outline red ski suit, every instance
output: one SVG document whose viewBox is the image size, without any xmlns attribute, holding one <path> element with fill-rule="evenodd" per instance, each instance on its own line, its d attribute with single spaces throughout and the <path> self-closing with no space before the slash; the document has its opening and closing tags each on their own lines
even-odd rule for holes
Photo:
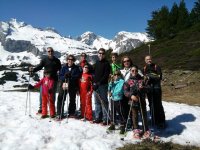
<svg viewBox="0 0 200 150">
<path fill-rule="evenodd" d="M 92 84 L 92 75 L 88 73 L 83 73 L 79 83 L 80 85 L 80 94 L 81 110 L 81 116 L 83 117 L 85 116 L 87 120 L 92 121 L 93 117 L 92 119 L 92 91 L 93 93 Z"/>
<path fill-rule="evenodd" d="M 47 115 L 47 105 L 49 101 L 50 107 L 50 116 L 54 116 L 55 114 L 55 106 L 53 100 L 53 95 L 52 91 L 53 89 L 54 81 L 53 79 L 48 77 L 46 77 L 42 78 L 36 85 L 33 86 L 36 88 L 40 88 L 38 87 L 42 86 L 42 115 Z"/>
</svg>

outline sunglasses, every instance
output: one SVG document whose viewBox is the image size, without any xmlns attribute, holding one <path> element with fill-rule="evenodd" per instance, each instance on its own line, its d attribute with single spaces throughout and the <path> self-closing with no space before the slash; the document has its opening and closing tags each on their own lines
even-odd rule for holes
<svg viewBox="0 0 200 150">
<path fill-rule="evenodd" d="M 126 63 L 124 62 L 130 62 L 130 60 L 126 60 L 122 62 Z"/>
<path fill-rule="evenodd" d="M 69 60 L 73 61 L 75 59 L 66 59 Z"/>
<path fill-rule="evenodd" d="M 131 70 L 131 72 L 137 72 L 137 70 Z"/>
<path fill-rule="evenodd" d="M 49 53 L 53 53 L 53 51 L 51 50 L 49 51 L 47 52 Z"/>
<path fill-rule="evenodd" d="M 120 74 L 114 74 L 114 76 L 118 76 Z"/>
<path fill-rule="evenodd" d="M 100 55 L 105 55 L 105 53 L 97 53 Z"/>
</svg>

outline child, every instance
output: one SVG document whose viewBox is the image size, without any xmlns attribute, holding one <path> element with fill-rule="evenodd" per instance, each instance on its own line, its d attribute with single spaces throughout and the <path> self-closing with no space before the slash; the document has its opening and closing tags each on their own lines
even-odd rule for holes
<svg viewBox="0 0 200 150">
<path fill-rule="evenodd" d="M 136 66 L 132 66 L 131 68 L 131 72 L 130 77 L 124 84 L 124 92 L 125 96 L 129 98 L 130 109 L 132 113 L 133 129 L 133 137 L 138 139 L 142 137 L 143 135 L 143 138 L 148 138 L 150 135 L 150 131 L 148 130 L 147 119 L 147 115 L 145 97 L 145 91 L 143 78 L 138 74 L 138 67 Z M 142 113 L 141 114 L 142 119 L 143 131 L 139 129 L 138 122 L 138 112 Z"/>
<path fill-rule="evenodd" d="M 113 76 L 112 76 L 110 84 L 109 82 L 108 91 L 108 95 L 112 97 L 111 104 L 111 126 L 107 129 L 110 130 L 115 130 L 115 118 L 117 112 L 119 114 L 120 128 L 120 134 L 124 134 L 125 130 L 125 126 L 124 111 L 121 104 L 121 101 L 123 97 L 123 89 L 124 79 L 123 81 L 121 73 L 118 69 L 117 71 L 115 71 Z"/>
<path fill-rule="evenodd" d="M 47 115 L 47 105 L 49 101 L 50 107 L 50 117 L 53 118 L 55 117 L 55 106 L 53 100 L 53 89 L 54 81 L 50 75 L 50 72 L 48 70 L 44 70 L 44 78 L 41 79 L 37 84 L 33 86 L 30 83 L 28 87 L 29 89 L 40 88 L 38 87 L 42 86 L 42 114 L 41 118 L 45 118 L 49 117 Z"/>
<path fill-rule="evenodd" d="M 83 72 L 81 77 L 80 80 L 79 85 L 80 83 L 80 94 L 81 110 L 81 117 L 90 121 L 92 121 L 93 117 L 92 116 L 92 99 L 91 101 L 93 89 L 92 88 L 92 76 L 89 72 L 89 65 L 87 64 L 85 64 L 83 68 Z"/>
</svg>

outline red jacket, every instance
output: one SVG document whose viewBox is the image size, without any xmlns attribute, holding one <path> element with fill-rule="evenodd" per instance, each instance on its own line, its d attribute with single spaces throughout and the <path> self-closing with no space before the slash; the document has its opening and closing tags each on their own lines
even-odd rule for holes
<svg viewBox="0 0 200 150">
<path fill-rule="evenodd" d="M 46 77 L 42 78 L 36 85 L 33 86 L 36 88 L 40 88 L 38 87 L 42 86 L 42 95 L 48 95 L 50 89 L 51 90 L 52 90 L 54 85 L 54 80 L 53 79 L 48 77 Z"/>
</svg>

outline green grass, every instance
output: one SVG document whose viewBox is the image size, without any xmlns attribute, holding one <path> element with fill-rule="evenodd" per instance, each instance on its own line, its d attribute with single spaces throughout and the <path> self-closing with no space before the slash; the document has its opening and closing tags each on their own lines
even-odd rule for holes
<svg viewBox="0 0 200 150">
<path fill-rule="evenodd" d="M 156 142 L 158 143 L 153 142 L 150 140 L 146 140 L 140 143 L 134 144 L 128 144 L 121 148 L 116 149 L 119 150 L 200 150 L 200 148 L 198 147 L 186 145 L 186 146 L 181 145 L 177 144 L 173 144 L 172 142 Z"/>
</svg>

